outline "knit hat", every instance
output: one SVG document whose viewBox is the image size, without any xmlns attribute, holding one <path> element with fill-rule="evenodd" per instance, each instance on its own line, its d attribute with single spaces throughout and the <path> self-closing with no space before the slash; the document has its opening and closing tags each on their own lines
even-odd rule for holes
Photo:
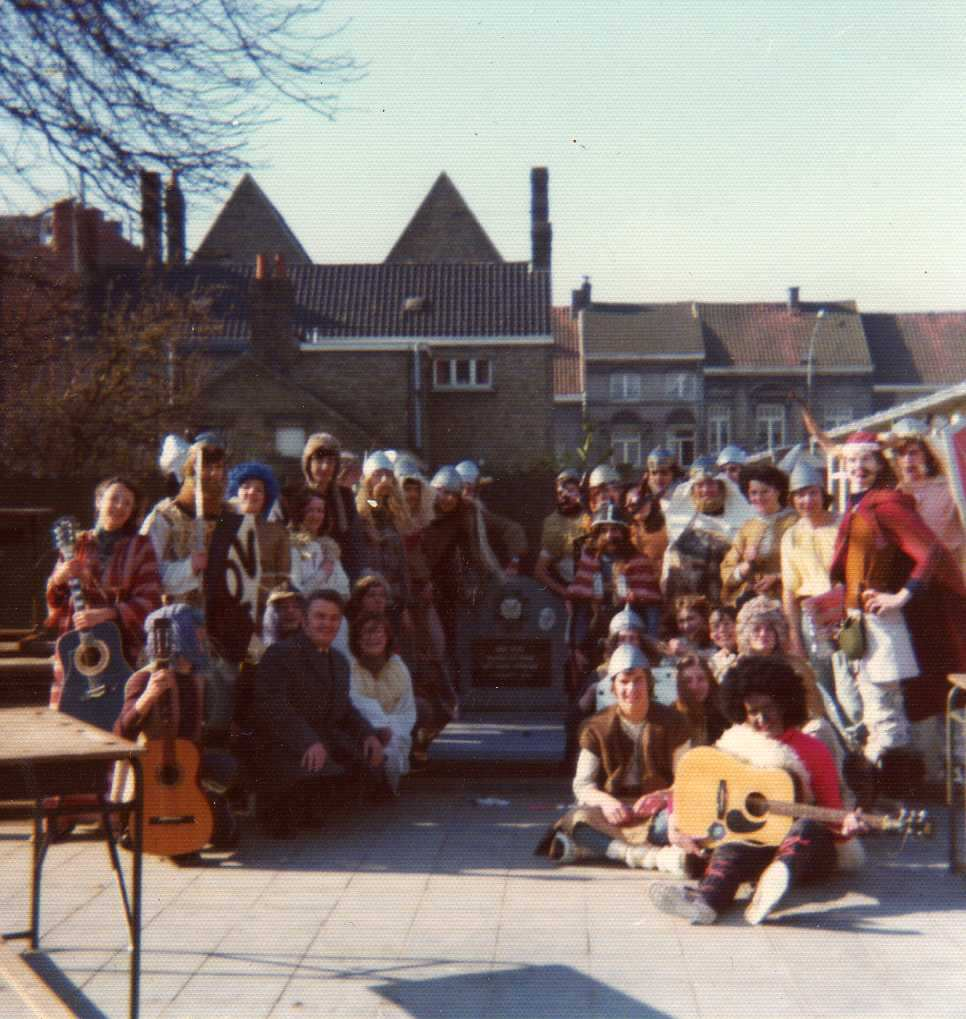
<svg viewBox="0 0 966 1019">
<path fill-rule="evenodd" d="M 841 453 L 846 456 L 850 454 L 874 453 L 882 451 L 882 446 L 877 435 L 869 431 L 856 431 L 850 435 L 841 448 Z"/>
<path fill-rule="evenodd" d="M 329 454 L 338 459 L 341 452 L 341 445 L 338 439 L 330 433 L 321 432 L 311 435 L 306 441 L 302 455 L 302 465 L 303 473 L 307 481 L 311 481 L 311 476 L 308 468 L 309 462 L 313 456 L 320 452 Z"/>
<path fill-rule="evenodd" d="M 738 651 L 740 655 L 750 653 L 751 629 L 755 623 L 763 622 L 773 626 L 777 640 L 776 653 L 784 652 L 788 644 L 789 634 L 788 623 L 781 606 L 780 602 L 765 595 L 759 595 L 745 603 L 738 613 L 736 622 Z"/>
</svg>

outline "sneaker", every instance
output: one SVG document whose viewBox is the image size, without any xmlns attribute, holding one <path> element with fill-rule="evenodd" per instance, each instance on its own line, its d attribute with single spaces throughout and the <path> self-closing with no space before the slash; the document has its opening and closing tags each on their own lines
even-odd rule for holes
<svg viewBox="0 0 966 1019">
<path fill-rule="evenodd" d="M 744 915 L 748 923 L 755 925 L 761 924 L 780 902 L 790 887 L 791 881 L 791 872 L 787 864 L 781 860 L 775 860 L 764 870 L 759 878 L 752 901 L 746 909 Z"/>
<path fill-rule="evenodd" d="M 649 886 L 649 896 L 653 904 L 662 912 L 688 920 L 693 925 L 711 925 L 717 918 L 717 913 L 701 896 L 697 889 L 687 886 L 659 883 Z"/>
<path fill-rule="evenodd" d="M 575 863 L 578 858 L 578 847 L 571 837 L 561 832 L 557 832 L 554 836 L 548 851 L 549 858 L 558 866 Z"/>
</svg>

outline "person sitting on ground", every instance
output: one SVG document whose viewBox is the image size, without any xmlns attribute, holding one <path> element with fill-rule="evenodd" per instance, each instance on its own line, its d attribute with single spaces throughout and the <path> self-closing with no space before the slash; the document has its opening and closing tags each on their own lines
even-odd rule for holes
<svg viewBox="0 0 966 1019">
<path fill-rule="evenodd" d="M 115 735 L 134 742 L 143 732 L 149 739 L 161 737 L 164 713 L 169 711 L 176 738 L 189 740 L 201 749 L 205 686 L 202 676 L 207 662 L 203 649 L 202 617 L 199 610 L 181 602 L 160 607 L 146 618 L 150 663 L 130 677 L 125 686 L 124 704 L 114 727 Z M 201 753 L 198 779 L 212 808 L 214 823 L 211 845 L 216 848 L 234 848 L 239 842 L 238 825 L 231 813 L 226 797 L 235 784 L 238 774 L 237 761 L 224 749 L 204 749 Z M 170 620 L 172 658 L 169 667 L 160 668 L 153 624 L 160 619 Z M 173 694 L 172 706 L 161 707 L 161 699 L 168 691 Z"/>
<path fill-rule="evenodd" d="M 732 606 L 719 606 L 712 610 L 709 619 L 710 637 L 717 649 L 707 660 L 716 680 L 720 682 L 728 670 L 737 661 L 737 631 L 736 626 L 737 610 Z"/>
<path fill-rule="evenodd" d="M 654 702 L 651 696 L 653 682 L 646 656 L 636 647 L 622 644 L 611 657 L 608 670 L 612 680 L 617 703 L 592 717 L 582 728 L 579 739 L 580 750 L 573 785 L 577 808 L 568 812 L 542 840 L 536 852 L 548 854 L 555 863 L 564 864 L 586 859 L 611 859 L 639 868 L 681 873 L 683 852 L 666 844 L 666 793 L 672 784 L 676 762 L 689 745 L 687 723 L 673 708 Z"/>
<path fill-rule="evenodd" d="M 353 704 L 374 729 L 384 747 L 386 776 L 392 794 L 398 794 L 399 778 L 408 773 L 413 734 L 417 721 L 417 707 L 409 670 L 400 656 L 395 653 L 393 631 L 389 621 L 385 616 L 363 612 L 355 618 L 350 627 L 351 670 L 350 681 L 350 697 Z"/>
<path fill-rule="evenodd" d="M 298 635 L 268 647 L 257 666 L 255 691 L 256 751 L 256 786 L 259 814 L 270 838 L 294 839 L 298 824 L 320 824 L 324 808 L 323 796 L 335 778 L 351 785 L 354 796 L 367 787 L 384 788 L 383 745 L 365 718 L 353 707 L 349 694 L 350 667 L 344 656 L 330 648 L 342 621 L 342 600 L 336 592 L 323 590 L 308 596 L 303 629 Z"/>
<path fill-rule="evenodd" d="M 677 669 L 677 698 L 673 707 L 686 719 L 691 746 L 705 746 L 714 744 L 730 724 L 719 706 L 718 684 L 706 660 L 699 655 L 687 655 L 679 661 Z"/>
<path fill-rule="evenodd" d="M 862 864 L 862 847 L 850 837 L 867 830 L 860 809 L 846 814 L 838 827 L 809 819 L 796 819 L 778 848 L 733 840 L 713 849 L 702 881 L 695 887 L 664 883 L 648 890 L 657 909 L 699 925 L 710 924 L 731 905 L 742 882 L 757 881 L 755 893 L 744 915 L 750 924 L 759 924 L 773 912 L 791 886 L 827 880 L 837 866 L 850 869 Z M 716 744 L 717 748 L 754 767 L 785 769 L 797 780 L 803 802 L 842 810 L 836 766 L 824 744 L 800 731 L 807 717 L 804 687 L 795 671 L 784 660 L 764 656 L 745 658 L 732 669 L 721 688 L 726 715 L 735 723 Z M 670 843 L 695 856 L 708 858 L 707 848 L 699 837 L 679 831 L 673 810 L 669 822 Z"/>
</svg>

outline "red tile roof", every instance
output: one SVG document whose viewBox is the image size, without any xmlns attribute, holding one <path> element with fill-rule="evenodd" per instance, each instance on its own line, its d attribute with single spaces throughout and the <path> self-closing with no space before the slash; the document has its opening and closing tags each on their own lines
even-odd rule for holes
<svg viewBox="0 0 966 1019">
<path fill-rule="evenodd" d="M 892 313 L 862 314 L 862 319 L 876 368 L 873 383 L 880 385 L 924 384 L 942 386 L 959 383 L 966 380 L 966 312 Z"/>
<path fill-rule="evenodd" d="M 699 303 L 697 307 L 704 330 L 708 367 L 775 369 L 799 367 L 807 360 L 814 336 L 814 362 L 817 367 L 853 367 L 859 371 L 871 369 L 870 353 L 855 303 L 849 301 L 828 303 L 802 303 L 793 311 L 786 303 L 716 304 Z"/>
<path fill-rule="evenodd" d="M 554 342 L 553 357 L 553 388 L 555 397 L 570 397 L 582 395 L 583 387 L 583 376 L 579 340 L 579 321 L 571 316 L 571 306 L 550 308 L 552 330 Z"/>
</svg>

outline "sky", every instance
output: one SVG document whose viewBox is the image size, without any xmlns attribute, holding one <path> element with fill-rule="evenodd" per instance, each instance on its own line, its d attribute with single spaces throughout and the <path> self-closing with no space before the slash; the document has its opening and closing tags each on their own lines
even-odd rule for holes
<svg viewBox="0 0 966 1019">
<path fill-rule="evenodd" d="M 445 169 L 505 259 L 529 259 L 529 167 L 549 167 L 555 303 L 565 303 L 586 274 L 598 301 L 778 301 L 796 284 L 804 300 L 856 299 L 865 311 L 965 309 L 966 170 L 966 3 L 871 0 L 788 2 L 577 0 L 331 0 L 327 17 L 333 27 L 347 21 L 332 49 L 348 49 L 368 68 L 364 80 L 342 88 L 340 112 L 334 123 L 288 108 L 253 140 L 254 175 L 316 262 L 381 262 L 440 172 Z M 199 244 L 219 205 L 189 196 L 189 245 Z"/>
</svg>

